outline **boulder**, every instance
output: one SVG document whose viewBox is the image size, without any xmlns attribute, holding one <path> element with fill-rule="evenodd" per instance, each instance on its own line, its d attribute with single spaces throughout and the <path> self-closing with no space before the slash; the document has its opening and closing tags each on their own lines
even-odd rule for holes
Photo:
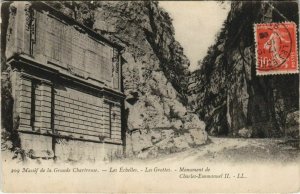
<svg viewBox="0 0 300 194">
<path fill-rule="evenodd" d="M 179 150 L 189 148 L 189 145 L 185 135 L 183 135 L 178 137 L 177 137 L 173 139 L 174 141 L 174 145 L 177 149 L 181 149 Z"/>
<path fill-rule="evenodd" d="M 239 136 L 245 138 L 250 138 L 251 137 L 253 132 L 252 133 L 252 129 L 243 128 L 239 130 L 238 133 Z"/>
<path fill-rule="evenodd" d="M 286 119 L 286 125 L 287 127 L 296 126 L 298 125 L 299 127 L 299 111 L 295 111 L 295 112 L 288 113 Z"/>
<path fill-rule="evenodd" d="M 161 131 L 152 130 L 151 133 L 151 140 L 153 144 L 157 143 L 157 142 L 161 141 L 162 137 Z"/>
<path fill-rule="evenodd" d="M 184 123 L 183 128 L 185 129 L 189 129 L 196 128 L 201 130 L 205 130 L 205 124 L 204 122 L 200 120 L 196 114 L 190 114 L 192 113 L 188 114 L 184 117 Z"/>
<path fill-rule="evenodd" d="M 196 145 L 201 145 L 205 143 L 206 143 L 207 139 L 207 134 L 204 130 L 200 129 L 196 129 L 198 128 L 194 129 L 190 129 L 189 132 L 193 140 L 193 143 Z"/>
<path fill-rule="evenodd" d="M 183 125 L 182 121 L 180 120 L 176 120 L 172 122 L 172 127 L 173 127 L 178 130 L 181 129 L 182 129 Z"/>
<path fill-rule="evenodd" d="M 138 153 L 142 151 L 143 150 L 148 149 L 153 146 L 153 144 L 151 140 L 151 136 L 150 134 L 145 132 L 146 131 L 136 130 L 138 131 L 134 131 L 131 135 L 128 134 L 129 137 L 127 139 L 127 144 L 131 144 L 131 148 L 133 153 Z"/>
<path fill-rule="evenodd" d="M 158 149 L 164 152 L 165 152 L 169 153 L 172 148 L 174 148 L 174 143 L 172 138 L 168 138 L 164 139 L 156 144 L 154 145 L 158 147 Z"/>
<path fill-rule="evenodd" d="M 184 133 L 184 135 L 186 142 L 190 145 L 194 144 L 194 142 L 190 133 Z"/>
</svg>

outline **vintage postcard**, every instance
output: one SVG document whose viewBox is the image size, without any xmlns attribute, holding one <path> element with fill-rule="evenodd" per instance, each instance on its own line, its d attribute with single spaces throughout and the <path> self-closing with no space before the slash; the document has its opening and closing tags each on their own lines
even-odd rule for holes
<svg viewBox="0 0 300 194">
<path fill-rule="evenodd" d="M 298 1 L 287 1 L 2 1 L 1 6 L 1 191 L 25 193 L 39 192 L 74 193 L 245 193 L 300 193 L 299 100 L 299 18 Z"/>
</svg>

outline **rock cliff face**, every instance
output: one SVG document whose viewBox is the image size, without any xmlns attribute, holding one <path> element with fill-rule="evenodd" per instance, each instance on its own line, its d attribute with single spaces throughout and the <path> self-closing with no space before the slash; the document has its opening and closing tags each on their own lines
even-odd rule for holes
<svg viewBox="0 0 300 194">
<path fill-rule="evenodd" d="M 127 97 L 125 101 L 125 111 L 126 117 L 123 122 L 127 130 L 126 134 L 126 151 L 128 155 L 137 155 L 140 157 L 146 157 L 153 155 L 178 151 L 193 146 L 205 143 L 207 136 L 205 130 L 205 123 L 199 120 L 196 114 L 189 113 L 184 105 L 186 101 L 185 95 L 188 81 L 187 78 L 189 62 L 180 45 L 174 38 L 174 31 L 171 19 L 166 11 L 159 7 L 158 2 L 142 2 L 79 2 L 69 3 L 47 2 L 51 5 L 86 25 L 92 28 L 99 33 L 124 46 L 125 50 L 123 54 L 123 68 L 122 66 L 124 92 Z"/>
<path fill-rule="evenodd" d="M 288 115 L 298 110 L 299 104 L 299 75 L 256 76 L 255 63 L 255 47 L 253 25 L 255 23 L 293 21 L 298 24 L 297 12 L 297 3 L 293 2 L 276 3 L 250 2 L 232 2 L 231 9 L 220 33 L 216 39 L 216 43 L 209 49 L 207 56 L 203 59 L 203 63 L 200 69 L 194 72 L 190 80 L 190 103 L 194 105 L 196 111 L 200 117 L 207 124 L 206 129 L 210 134 L 220 136 L 224 135 L 248 137 L 274 137 L 283 136 L 288 125 Z M 300 133 L 289 132 L 290 135 L 296 136 Z"/>
</svg>

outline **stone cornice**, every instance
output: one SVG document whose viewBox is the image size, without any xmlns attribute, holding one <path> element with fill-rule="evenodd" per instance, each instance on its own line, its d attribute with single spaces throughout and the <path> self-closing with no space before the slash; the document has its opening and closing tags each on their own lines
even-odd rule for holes
<svg viewBox="0 0 300 194">
<path fill-rule="evenodd" d="M 19 55 L 15 55 L 7 60 L 7 63 L 11 65 L 14 68 L 16 68 L 22 71 L 27 68 L 32 68 L 36 70 L 41 71 L 47 75 L 53 76 L 55 80 L 57 78 L 61 79 L 65 81 L 69 81 L 75 84 L 83 86 L 92 90 L 97 90 L 95 91 L 100 92 L 103 94 L 109 95 L 113 97 L 117 97 L 123 99 L 125 98 L 125 95 L 121 92 L 104 86 L 104 85 L 100 86 L 93 83 L 89 80 L 84 79 L 71 74 L 67 74 L 63 72 L 60 71 L 59 68 L 49 64 L 42 64 L 31 57 L 26 55 L 21 54 Z"/>
</svg>

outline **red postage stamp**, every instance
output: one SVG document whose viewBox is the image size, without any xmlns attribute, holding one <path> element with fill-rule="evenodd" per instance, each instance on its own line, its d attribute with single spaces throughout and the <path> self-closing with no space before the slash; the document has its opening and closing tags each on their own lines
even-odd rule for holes
<svg viewBox="0 0 300 194">
<path fill-rule="evenodd" d="M 256 52 L 256 71 L 257 75 L 263 75 L 286 74 L 293 74 L 299 72 L 298 68 L 297 43 L 296 28 L 297 30 L 296 24 L 292 22 L 286 22 L 284 23 L 273 23 L 255 24 L 255 28 Z"/>
</svg>

